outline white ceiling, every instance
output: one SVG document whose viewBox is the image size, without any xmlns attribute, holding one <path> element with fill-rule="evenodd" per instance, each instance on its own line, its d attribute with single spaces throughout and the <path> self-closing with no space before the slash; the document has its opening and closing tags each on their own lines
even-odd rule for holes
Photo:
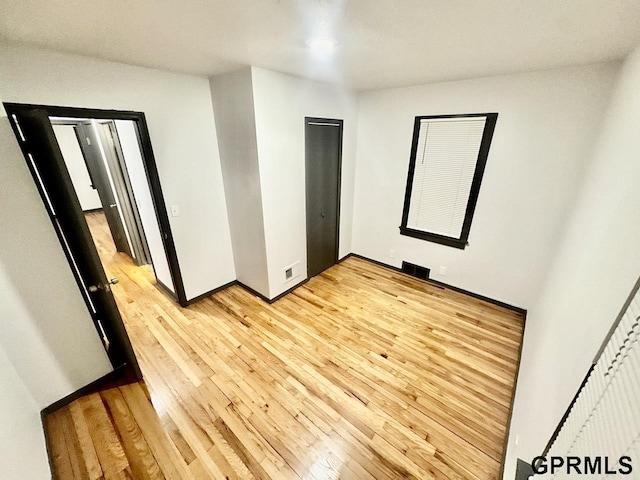
<svg viewBox="0 0 640 480">
<path fill-rule="evenodd" d="M 210 75 L 236 69 L 244 65 L 254 65 L 306 77 L 345 84 L 356 89 L 370 89 L 475 77 L 620 59 L 627 55 L 640 40 L 640 0 L 180 0 L 0 0 L 0 40 L 28 44 L 131 64 L 204 75 Z M 319 59 L 311 54 L 305 44 L 307 37 L 319 33 L 330 34 L 340 42 L 332 58 Z"/>
</svg>

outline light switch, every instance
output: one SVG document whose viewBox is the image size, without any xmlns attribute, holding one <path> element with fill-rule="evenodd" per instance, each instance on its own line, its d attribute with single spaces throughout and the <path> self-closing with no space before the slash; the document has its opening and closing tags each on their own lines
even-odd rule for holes
<svg viewBox="0 0 640 480">
<path fill-rule="evenodd" d="M 171 213 L 172 217 L 176 217 L 180 215 L 179 206 L 177 205 L 171 205 Z"/>
</svg>

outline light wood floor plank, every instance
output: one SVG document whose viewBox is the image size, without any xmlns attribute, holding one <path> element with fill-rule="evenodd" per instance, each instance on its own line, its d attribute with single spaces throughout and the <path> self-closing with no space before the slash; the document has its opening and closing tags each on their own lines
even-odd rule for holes
<svg viewBox="0 0 640 480">
<path fill-rule="evenodd" d="M 114 388 L 99 392 L 106 407 L 108 408 L 110 416 L 113 420 L 131 469 L 134 479 L 155 480 L 163 478 L 160 468 L 147 443 L 130 409 L 120 391 Z"/>
</svg>

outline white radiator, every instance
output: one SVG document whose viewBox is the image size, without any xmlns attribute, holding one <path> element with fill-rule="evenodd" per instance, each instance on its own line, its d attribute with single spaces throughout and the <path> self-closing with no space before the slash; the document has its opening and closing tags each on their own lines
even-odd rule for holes
<svg viewBox="0 0 640 480">
<path fill-rule="evenodd" d="M 596 362 L 587 380 L 572 406 L 566 419 L 545 457 L 546 473 L 531 477 L 537 479 L 572 479 L 615 478 L 640 479 L 640 300 L 639 281 L 618 318 L 608 340 L 596 357 Z M 558 457 L 554 474 L 550 473 L 552 457 Z M 579 457 L 570 461 L 578 467 L 568 468 L 569 457 Z M 617 474 L 606 474 L 606 467 L 611 471 Z"/>
</svg>

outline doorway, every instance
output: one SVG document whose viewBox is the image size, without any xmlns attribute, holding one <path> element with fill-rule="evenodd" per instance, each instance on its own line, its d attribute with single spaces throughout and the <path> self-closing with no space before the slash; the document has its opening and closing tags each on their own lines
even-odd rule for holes
<svg viewBox="0 0 640 480">
<path fill-rule="evenodd" d="M 172 236 L 144 114 L 132 112 L 4 103 L 14 132 L 88 309 L 114 370 L 135 380 L 143 378 L 111 289 L 117 278 L 108 279 L 102 262 L 105 252 L 125 258 L 132 264 L 141 268 L 153 268 L 156 284 L 181 303 L 186 300 Z"/>
<path fill-rule="evenodd" d="M 343 120 L 305 117 L 305 158 L 306 202 L 307 260 L 307 275 L 310 279 L 338 262 L 341 167 L 342 154 Z"/>
<path fill-rule="evenodd" d="M 140 156 L 139 144 L 131 142 L 121 143 L 118 133 L 118 128 L 127 137 L 130 129 L 135 129 L 133 122 L 118 120 L 119 128 L 114 120 L 68 119 L 51 117 L 51 123 L 82 210 L 86 215 L 90 213 L 105 220 L 116 250 L 127 255 L 138 265 L 153 265 L 146 235 L 131 178 L 128 171 L 127 162 L 135 168 L 133 164 Z M 152 234 L 159 235 L 157 224 L 154 219 L 146 224 L 148 230 L 153 230 Z M 148 195 L 148 186 L 146 183 L 137 187 L 139 197 Z M 166 263 L 166 257 L 161 259 L 157 252 L 156 262 Z"/>
</svg>

